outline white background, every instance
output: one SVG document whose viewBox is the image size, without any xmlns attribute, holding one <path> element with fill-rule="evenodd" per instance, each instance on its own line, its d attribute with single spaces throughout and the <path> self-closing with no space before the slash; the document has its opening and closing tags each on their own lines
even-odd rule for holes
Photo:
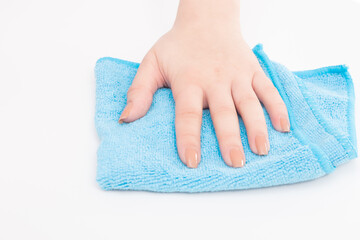
<svg viewBox="0 0 360 240">
<path fill-rule="evenodd" d="M 358 159 L 338 168 L 334 173 L 319 180 L 293 185 L 245 191 L 197 194 L 162 194 L 143 192 L 106 192 L 101 190 L 95 181 L 96 165 L 96 152 L 99 142 L 94 128 L 95 88 L 93 69 L 97 58 L 110 56 L 139 62 L 155 41 L 170 28 L 175 17 L 178 2 L 169 0 L 57 1 L 24 1 L 0 0 L 0 239 L 180 239 L 360 239 L 360 164 Z M 264 44 L 264 49 L 272 59 L 287 65 L 292 70 L 301 70 L 344 63 L 348 64 L 356 86 L 356 93 L 359 99 L 360 57 L 360 4 L 351 0 L 334 1 L 242 0 L 241 21 L 244 35 L 251 47 L 260 42 Z M 357 110 L 357 127 L 359 130 L 359 114 Z"/>
</svg>

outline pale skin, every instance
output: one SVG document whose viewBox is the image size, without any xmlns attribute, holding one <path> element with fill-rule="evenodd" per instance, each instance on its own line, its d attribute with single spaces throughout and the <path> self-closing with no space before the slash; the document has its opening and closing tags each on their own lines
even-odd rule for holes
<svg viewBox="0 0 360 240">
<path fill-rule="evenodd" d="M 209 108 L 223 160 L 230 167 L 243 167 L 245 163 L 245 156 L 240 136 L 238 114 L 242 117 L 247 133 L 250 149 L 257 155 L 267 155 L 270 149 L 267 128 L 261 102 L 269 114 L 273 126 L 277 131 L 286 132 L 290 131 L 290 124 L 286 107 L 277 90 L 264 73 L 252 51 L 242 37 L 239 15 L 240 9 L 240 0 L 180 0 L 177 16 L 172 29 L 160 38 L 144 57 L 127 95 L 127 104 L 120 117 L 119 122 L 132 122 L 144 116 L 151 106 L 153 95 L 158 88 L 166 87 L 171 88 L 175 102 L 175 123 L 177 150 L 181 161 L 190 168 L 196 168 L 200 162 L 201 156 L 200 135 L 203 109 Z"/>
</svg>

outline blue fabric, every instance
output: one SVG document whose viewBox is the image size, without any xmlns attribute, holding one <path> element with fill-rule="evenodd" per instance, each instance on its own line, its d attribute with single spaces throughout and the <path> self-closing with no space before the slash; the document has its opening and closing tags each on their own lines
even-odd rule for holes
<svg viewBox="0 0 360 240">
<path fill-rule="evenodd" d="M 292 72 L 283 66 L 270 60 L 264 52 L 261 45 L 257 45 L 253 50 L 265 72 L 279 91 L 288 109 L 291 125 L 291 133 L 279 133 L 272 127 L 268 114 L 264 111 L 268 127 L 271 148 L 268 156 L 259 156 L 252 153 L 249 147 L 246 133 L 242 119 L 239 117 L 242 141 L 246 157 L 246 165 L 242 168 L 232 168 L 227 166 L 222 159 L 208 109 L 204 110 L 201 137 L 201 153 L 202 159 L 197 169 L 189 169 L 179 159 L 176 148 L 174 118 L 174 102 L 170 89 L 159 89 L 156 93 L 150 110 L 144 117 L 131 123 L 118 124 L 119 117 L 126 104 L 126 93 L 140 64 L 107 57 L 99 59 L 96 65 L 96 126 L 101 143 L 98 152 L 97 180 L 103 190 L 144 190 L 162 192 L 202 192 L 256 188 L 300 182 L 318 178 L 331 172 L 338 166 L 356 157 L 357 153 L 354 119 L 354 96 L 353 83 L 345 65 L 333 66 L 308 71 Z"/>
</svg>

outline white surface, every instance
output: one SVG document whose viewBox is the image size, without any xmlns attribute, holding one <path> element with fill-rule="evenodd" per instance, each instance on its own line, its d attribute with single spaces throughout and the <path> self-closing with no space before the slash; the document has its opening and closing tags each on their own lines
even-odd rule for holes
<svg viewBox="0 0 360 240">
<path fill-rule="evenodd" d="M 360 164 L 358 158 L 343 166 L 330 175 L 315 181 L 299 184 L 257 190 L 199 194 L 161 194 L 142 192 L 103 192 L 95 182 L 97 138 L 94 126 L 95 83 L 93 69 L 96 59 L 107 56 L 139 61 L 155 41 L 170 28 L 175 17 L 177 1 L 162 0 L 62 1 L 22 1 L 0 0 L 0 227 L 0 239 L 230 239 L 360 239 L 359 225 L 360 211 Z M 298 70 L 345 63 L 349 65 L 356 87 L 356 94 L 359 95 L 360 66 L 359 62 L 360 50 L 359 22 L 360 4 L 353 1 L 318 1 L 242 0 L 242 23 L 244 35 L 252 47 L 260 41 L 272 59 L 285 64 L 292 70 Z M 357 128 L 360 129 L 359 116 L 357 111 Z"/>
</svg>

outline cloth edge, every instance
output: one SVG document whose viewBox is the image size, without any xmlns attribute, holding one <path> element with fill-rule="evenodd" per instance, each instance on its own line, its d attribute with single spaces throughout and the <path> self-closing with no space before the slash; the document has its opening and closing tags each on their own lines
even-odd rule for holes
<svg viewBox="0 0 360 240">
<path fill-rule="evenodd" d="M 321 151 L 319 147 L 310 141 L 302 132 L 298 130 L 297 123 L 293 116 L 292 109 L 288 108 L 288 113 L 290 122 L 291 130 L 295 137 L 304 145 L 308 145 L 317 159 L 320 165 L 326 174 L 331 173 L 335 168 L 328 159 L 326 155 Z M 288 106 L 290 106 L 290 103 L 281 84 L 280 83 L 279 78 L 271 62 L 271 61 L 263 50 L 262 44 L 258 44 L 252 49 L 257 58 L 264 63 L 265 70 L 268 72 L 269 76 L 272 81 L 274 85 L 278 90 L 284 102 Z"/>
<path fill-rule="evenodd" d="M 339 134 L 334 133 L 335 129 L 331 130 L 325 120 L 326 119 L 321 119 L 324 124 L 320 124 L 326 132 L 334 136 L 335 138 L 347 152 L 348 160 L 350 160 L 357 157 L 357 147 L 356 138 L 354 106 L 355 98 L 354 89 L 352 79 L 348 71 L 348 67 L 345 65 L 338 65 L 334 66 L 322 67 L 321 68 L 309 70 L 295 71 L 293 73 L 298 76 L 311 76 L 329 73 L 341 73 L 345 79 L 347 84 L 348 105 L 347 109 L 348 117 L 347 119 L 348 123 L 348 131 L 350 135 L 350 140 L 345 138 Z M 335 168 L 331 160 L 321 151 L 319 147 L 304 136 L 301 132 L 296 129 L 296 121 L 291 117 L 292 113 L 291 109 L 288 109 L 292 129 L 291 129 L 302 143 L 309 145 L 323 169 L 327 174 L 332 172 Z M 289 101 L 288 100 L 278 80 L 278 76 L 274 70 L 271 61 L 263 50 L 262 44 L 258 44 L 253 49 L 254 53 L 264 64 L 274 84 L 277 88 L 285 103 Z"/>
<path fill-rule="evenodd" d="M 342 75 L 346 82 L 346 88 L 348 100 L 346 109 L 347 113 L 347 131 L 350 136 L 345 136 L 338 132 L 336 128 L 331 128 L 327 122 L 322 116 L 321 114 L 315 114 L 316 118 L 323 123 L 324 128 L 328 133 L 332 134 L 343 147 L 347 154 L 349 160 L 356 158 L 358 156 L 357 143 L 356 131 L 355 120 L 355 95 L 354 90 L 353 81 L 346 65 L 336 65 L 334 66 L 324 67 L 316 69 L 303 71 L 298 71 L 294 72 L 297 76 L 302 77 L 312 77 L 330 73 L 336 73 Z M 306 98 L 311 107 L 316 113 L 320 112 L 317 106 L 313 104 L 311 100 L 306 95 Z M 302 84 L 298 85 L 303 89 L 304 94 L 310 91 Z M 334 164 L 337 166 L 342 164 Z"/>
</svg>

